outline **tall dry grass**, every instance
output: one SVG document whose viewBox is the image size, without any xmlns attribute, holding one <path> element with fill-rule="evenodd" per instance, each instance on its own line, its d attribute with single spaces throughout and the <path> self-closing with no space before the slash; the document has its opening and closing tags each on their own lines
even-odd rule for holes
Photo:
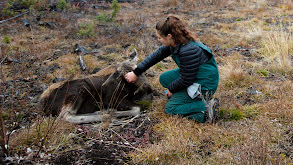
<svg viewBox="0 0 293 165">
<path fill-rule="evenodd" d="M 6 145 L 9 145 L 10 152 L 15 153 L 20 155 L 24 152 L 27 152 L 26 159 L 32 159 L 33 155 L 37 157 L 41 155 L 48 156 L 48 157 L 55 152 L 58 152 L 58 148 L 59 149 L 66 146 L 70 143 L 70 133 L 75 132 L 75 125 L 64 121 L 62 121 L 52 117 L 42 117 L 38 116 L 34 121 L 25 128 L 17 131 L 11 135 L 9 143 Z"/>
<path fill-rule="evenodd" d="M 270 66 L 273 70 L 282 70 L 286 72 L 289 72 L 293 70 L 292 66 L 291 55 L 293 52 L 293 38 L 291 33 L 285 32 L 281 30 L 276 31 L 264 32 L 263 33 L 262 37 L 263 35 L 262 41 L 261 41 L 264 47 L 261 50 L 261 55 L 265 57 L 265 58 L 268 62 Z"/>
<path fill-rule="evenodd" d="M 262 47 L 258 49 L 258 54 L 264 58 L 265 64 L 267 68 L 273 71 L 284 73 L 288 73 L 292 72 L 292 63 L 291 58 L 293 51 L 293 40 L 292 33 L 287 32 L 280 28 L 279 27 L 276 31 L 272 29 L 268 31 L 263 27 L 259 26 L 251 27 L 251 29 L 248 29 L 248 36 L 254 36 L 255 38 L 258 36 L 260 43 Z"/>
</svg>

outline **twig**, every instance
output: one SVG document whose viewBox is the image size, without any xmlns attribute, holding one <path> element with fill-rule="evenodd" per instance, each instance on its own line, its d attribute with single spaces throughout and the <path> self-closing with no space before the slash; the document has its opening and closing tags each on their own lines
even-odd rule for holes
<svg viewBox="0 0 293 165">
<path fill-rule="evenodd" d="M 113 23 L 112 23 L 116 29 L 117 29 L 121 32 L 124 33 L 124 31 L 119 28 Z"/>
<path fill-rule="evenodd" d="M 148 119 L 149 121 L 149 116 L 148 118 L 142 121 L 144 122 L 140 123 L 140 125 L 134 130 L 136 130 L 142 126 L 147 119 Z"/>
<path fill-rule="evenodd" d="M 0 23 L 1 23 L 12 20 L 13 19 L 17 18 L 26 14 L 30 12 L 28 11 L 26 12 L 25 12 L 14 17 L 4 20 L 0 21 Z"/>
<path fill-rule="evenodd" d="M 134 119 L 135 119 L 140 116 L 142 115 L 139 114 L 135 116 L 128 120 L 122 121 L 116 120 L 118 121 L 114 123 L 113 121 L 112 126 L 116 126 L 121 125 L 122 128 L 126 125 L 134 121 Z"/>
<path fill-rule="evenodd" d="M 123 140 L 128 143 L 130 147 L 136 150 L 141 152 L 141 150 L 137 148 L 135 148 L 135 147 L 130 144 L 132 143 L 130 143 L 120 135 L 112 129 L 109 129 Z"/>
</svg>

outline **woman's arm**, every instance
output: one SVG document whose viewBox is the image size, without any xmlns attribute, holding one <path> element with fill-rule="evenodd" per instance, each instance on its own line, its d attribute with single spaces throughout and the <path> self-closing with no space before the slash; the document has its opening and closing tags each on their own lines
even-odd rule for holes
<svg viewBox="0 0 293 165">
<path fill-rule="evenodd" d="M 139 63 L 137 67 L 133 72 L 136 76 L 138 76 L 147 70 L 152 66 L 159 62 L 170 55 L 171 55 L 171 51 L 170 47 L 161 46 L 160 48 L 159 48 L 154 52 L 148 56 L 141 62 Z"/>
</svg>

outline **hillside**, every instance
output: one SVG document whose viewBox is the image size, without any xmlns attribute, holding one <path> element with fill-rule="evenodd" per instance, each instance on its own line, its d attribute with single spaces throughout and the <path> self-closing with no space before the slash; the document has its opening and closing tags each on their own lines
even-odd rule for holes
<svg viewBox="0 0 293 165">
<path fill-rule="evenodd" d="M 49 3 L 45 0 L 28 1 L 13 0 L 0 2 L 0 77 L 0 164 L 43 164 L 47 163 L 58 164 L 293 164 L 293 12 L 293 2 L 289 0 L 280 1 L 264 0 L 206 0 L 167 0 L 149 1 L 139 0 L 119 1 L 120 6 L 116 7 L 109 1 L 92 0 L 84 1 L 74 0 L 67 4 L 65 0 L 56 0 Z M 53 117 L 45 116 L 39 103 L 39 97 L 48 86 L 59 81 L 83 77 L 91 74 L 111 64 L 119 63 L 125 59 L 135 47 L 141 61 L 160 46 L 155 34 L 155 24 L 170 14 L 177 15 L 184 21 L 199 41 L 205 43 L 213 52 L 219 67 L 220 83 L 215 97 L 219 98 L 221 106 L 219 113 L 220 120 L 217 124 L 200 123 L 180 117 L 167 115 L 163 111 L 167 98 L 163 95 L 156 96 L 151 104 L 146 103 L 146 109 L 139 117 L 122 119 L 113 123 L 107 122 L 92 124 L 76 125 L 57 120 Z M 177 66 L 170 57 L 147 70 L 146 76 L 156 91 L 163 94 L 165 90 L 159 83 L 160 74 Z M 83 71 L 78 60 L 81 55 L 87 67 Z M 10 20 L 14 16 L 20 16 Z"/>
</svg>

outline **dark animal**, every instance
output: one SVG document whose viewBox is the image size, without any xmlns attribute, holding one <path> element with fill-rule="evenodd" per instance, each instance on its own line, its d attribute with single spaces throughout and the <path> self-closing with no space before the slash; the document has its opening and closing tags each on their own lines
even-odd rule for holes
<svg viewBox="0 0 293 165">
<path fill-rule="evenodd" d="M 41 96 L 40 101 L 46 113 L 54 115 L 73 123 L 89 123 L 106 120 L 110 116 L 118 117 L 125 116 L 134 116 L 139 115 L 142 107 L 135 102 L 146 98 L 150 98 L 153 91 L 149 83 L 144 75 L 140 75 L 135 83 L 129 83 L 124 79 L 124 75 L 128 72 L 136 68 L 137 60 L 137 53 L 135 49 L 129 57 L 129 59 L 116 65 L 111 65 L 103 69 L 96 73 L 85 78 L 56 83 L 50 86 Z"/>
</svg>

